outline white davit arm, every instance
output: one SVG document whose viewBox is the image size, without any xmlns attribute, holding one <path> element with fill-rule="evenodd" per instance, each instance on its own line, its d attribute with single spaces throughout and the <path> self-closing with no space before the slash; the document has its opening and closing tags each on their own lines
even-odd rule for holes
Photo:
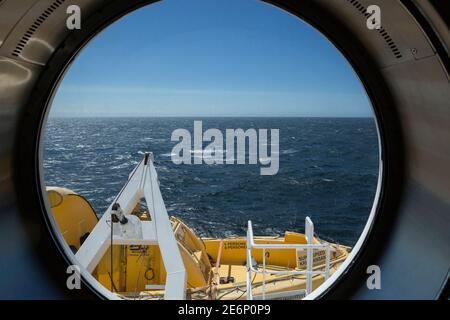
<svg viewBox="0 0 450 320">
<path fill-rule="evenodd" d="M 178 246 L 159 187 L 156 170 L 153 163 L 152 154 L 146 153 L 144 158 L 131 173 L 127 183 L 111 204 L 75 255 L 81 266 L 92 272 L 105 254 L 111 243 L 111 229 L 113 206 L 119 204 L 126 221 L 113 223 L 113 244 L 133 245 L 159 245 L 162 257 L 167 274 L 165 289 L 165 299 L 180 300 L 185 298 L 186 286 L 186 272 Z M 142 198 L 145 198 L 151 217 L 151 221 L 141 221 L 136 217 L 130 214 Z"/>
<path fill-rule="evenodd" d="M 157 239 L 167 275 L 166 277 L 165 300 L 174 300 L 185 299 L 186 285 L 186 272 L 179 249 L 178 244 L 175 238 L 173 231 L 159 186 L 156 171 L 151 160 L 150 165 L 145 177 L 144 192 L 146 202 L 151 206 L 149 208 L 154 217 Z"/>
</svg>

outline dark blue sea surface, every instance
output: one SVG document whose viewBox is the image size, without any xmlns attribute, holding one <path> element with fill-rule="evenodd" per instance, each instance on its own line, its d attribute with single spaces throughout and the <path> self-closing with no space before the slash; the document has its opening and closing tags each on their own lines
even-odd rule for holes
<svg viewBox="0 0 450 320">
<path fill-rule="evenodd" d="M 359 237 L 365 225 L 374 201 L 378 178 L 379 162 L 378 136 L 374 120 L 366 118 L 153 118 L 49 118 L 47 125 L 44 143 L 44 176 L 46 185 L 66 187 L 75 191 L 89 200 L 100 217 L 127 180 L 129 174 L 147 151 L 154 152 L 162 192 L 169 214 L 178 216 L 195 229 L 200 236 L 221 237 L 245 235 L 248 220 L 252 220 L 256 235 L 282 235 L 285 230 L 303 232 L 305 216 L 310 216 L 315 224 L 315 231 L 321 237 L 352 246 Z M 278 174 L 271 176 L 260 176 L 260 165 L 176 165 L 171 162 L 171 150 L 176 143 L 170 140 L 172 131 L 179 128 L 188 129 L 192 134 L 194 120 L 203 120 L 203 129 L 216 128 L 221 130 L 241 128 L 245 130 L 251 128 L 280 129 L 280 166 Z"/>
</svg>

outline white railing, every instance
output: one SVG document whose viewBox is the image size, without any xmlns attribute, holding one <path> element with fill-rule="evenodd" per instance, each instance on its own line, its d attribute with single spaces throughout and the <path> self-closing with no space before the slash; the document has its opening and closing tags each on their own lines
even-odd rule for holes
<svg viewBox="0 0 450 320">
<path fill-rule="evenodd" d="M 325 280 L 330 276 L 330 243 L 314 244 L 314 226 L 310 218 L 306 216 L 305 223 L 305 233 L 307 244 L 256 244 L 254 241 L 253 230 L 251 221 L 248 221 L 247 239 L 247 243 L 246 247 L 247 251 L 247 273 L 246 277 L 247 291 L 247 300 L 253 300 L 252 283 L 252 277 L 253 273 L 258 274 L 258 273 L 262 274 L 262 299 L 266 300 L 266 274 L 275 275 L 306 275 L 306 294 L 310 294 L 312 291 L 312 276 L 324 274 Z M 307 263 L 306 270 L 267 271 L 266 266 L 266 249 L 279 250 L 293 249 L 298 250 L 306 250 L 307 255 L 306 260 Z M 314 250 L 319 250 L 324 248 L 326 253 L 325 264 L 325 270 L 313 270 L 313 264 Z M 252 249 L 257 249 L 262 250 L 262 270 L 254 267 L 253 262 L 253 258 L 251 253 Z"/>
</svg>

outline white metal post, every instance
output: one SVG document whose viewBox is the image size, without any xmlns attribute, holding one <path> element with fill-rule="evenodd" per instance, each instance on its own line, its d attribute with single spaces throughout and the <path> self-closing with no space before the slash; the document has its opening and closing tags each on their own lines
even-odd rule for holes
<svg viewBox="0 0 450 320">
<path fill-rule="evenodd" d="M 305 233 L 307 240 L 308 247 L 307 248 L 307 276 L 306 291 L 309 295 L 312 291 L 312 282 L 313 260 L 313 251 L 312 247 L 309 246 L 314 244 L 313 243 L 314 231 L 314 226 L 310 218 L 306 216 L 305 223 Z"/>
<path fill-rule="evenodd" d="M 324 276 L 326 281 L 329 278 L 330 274 L 330 247 L 329 243 L 326 249 L 326 261 L 325 270 L 325 274 Z"/>
<path fill-rule="evenodd" d="M 154 219 L 156 228 L 156 235 L 166 272 L 165 300 L 181 300 L 185 299 L 186 287 L 186 272 L 179 248 L 173 232 L 165 204 L 159 187 L 156 170 L 154 166 L 151 158 L 148 163 L 148 169 L 144 178 L 143 184 L 144 188 L 144 193 L 147 204 L 152 208 L 151 213 Z"/>
<path fill-rule="evenodd" d="M 262 291 L 263 289 L 262 295 L 262 299 L 265 300 L 266 282 L 266 258 L 265 254 L 266 252 L 264 247 L 263 250 L 263 283 Z"/>
<path fill-rule="evenodd" d="M 253 300 L 252 287 L 251 288 L 252 282 L 251 284 L 252 272 L 252 258 L 251 254 L 252 244 L 252 240 L 253 236 L 252 231 L 252 226 L 251 221 L 248 221 L 247 238 L 247 268 L 246 282 L 247 286 L 247 300 Z"/>
</svg>

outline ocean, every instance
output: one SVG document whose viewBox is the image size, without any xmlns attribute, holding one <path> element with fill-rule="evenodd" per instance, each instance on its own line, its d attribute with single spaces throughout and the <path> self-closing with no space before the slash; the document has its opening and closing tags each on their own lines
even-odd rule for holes
<svg viewBox="0 0 450 320">
<path fill-rule="evenodd" d="M 127 180 L 129 174 L 142 158 L 145 151 L 153 152 L 161 190 L 169 214 L 180 217 L 202 237 L 228 237 L 245 235 L 248 220 L 252 220 L 255 235 L 283 235 L 285 230 L 304 232 L 304 218 L 309 215 L 314 223 L 316 235 L 325 239 L 352 246 L 358 239 L 367 221 L 374 199 L 378 180 L 379 162 L 379 149 L 377 131 L 374 119 L 368 118 L 50 118 L 47 123 L 44 140 L 44 179 L 47 186 L 58 186 L 72 189 L 90 201 L 98 216 L 102 215 Z M 200 165 L 174 164 L 171 160 L 172 149 L 177 142 L 171 142 L 172 130 L 183 128 L 193 132 L 194 120 L 203 120 L 203 129 L 216 128 L 220 130 L 241 128 L 245 130 L 251 128 L 280 129 L 279 172 L 272 176 L 260 176 L 260 165 Z"/>
</svg>

